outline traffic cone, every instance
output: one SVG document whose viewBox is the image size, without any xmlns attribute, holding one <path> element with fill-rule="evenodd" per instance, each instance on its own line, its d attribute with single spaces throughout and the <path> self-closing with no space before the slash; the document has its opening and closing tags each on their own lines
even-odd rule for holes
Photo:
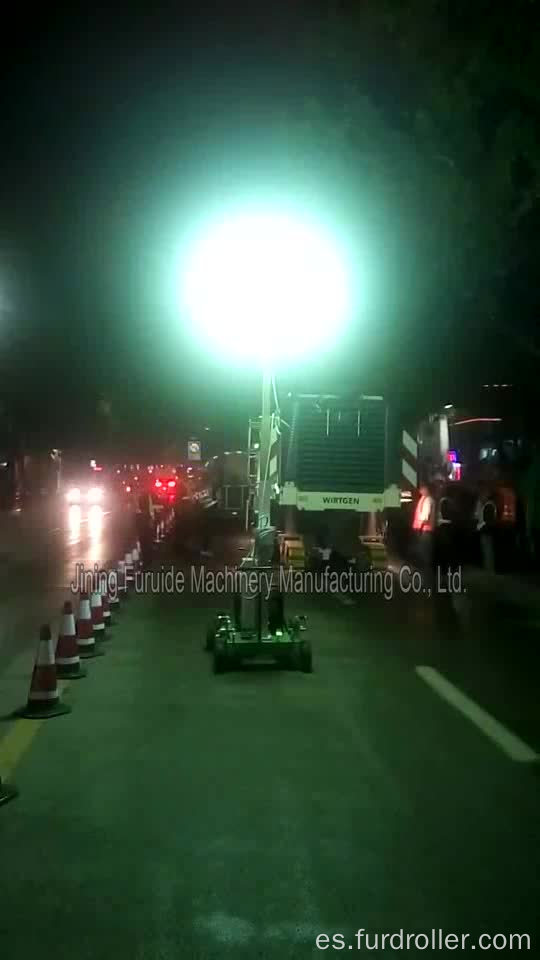
<svg viewBox="0 0 540 960">
<path fill-rule="evenodd" d="M 112 619 L 109 600 L 108 591 L 107 586 L 101 588 L 100 594 L 101 598 L 103 620 L 105 627 L 105 634 L 112 623 Z"/>
<path fill-rule="evenodd" d="M 105 625 L 103 617 L 103 611 L 100 590 L 94 590 L 91 595 L 90 604 L 92 624 L 94 638 L 98 640 L 103 640 L 105 637 Z"/>
<path fill-rule="evenodd" d="M 10 800 L 15 799 L 18 795 L 18 790 L 14 786 L 2 781 L 2 779 L 0 776 L 0 806 L 6 803 Z"/>
<path fill-rule="evenodd" d="M 107 597 L 111 614 L 111 622 L 114 622 L 114 618 L 120 607 L 119 577 L 117 571 L 113 570 L 108 572 L 107 579 L 108 586 Z"/>
<path fill-rule="evenodd" d="M 132 554 L 131 552 L 126 552 L 124 560 L 125 564 L 126 576 L 126 585 L 128 589 L 133 586 L 134 580 L 134 570 Z"/>
<path fill-rule="evenodd" d="M 123 559 L 118 562 L 117 571 L 117 594 L 120 601 L 126 599 L 127 595 L 126 570 L 125 563 Z"/>
<path fill-rule="evenodd" d="M 87 673 L 81 665 L 77 641 L 76 625 L 71 602 L 66 602 L 63 608 L 61 624 L 56 649 L 56 658 L 57 676 L 63 678 L 76 679 L 85 677 Z"/>
<path fill-rule="evenodd" d="M 88 659 L 103 655 L 105 652 L 97 647 L 94 638 L 90 602 L 87 592 L 80 595 L 77 625 L 77 645 L 80 658 Z"/>
<path fill-rule="evenodd" d="M 57 681 L 57 675 L 52 637 L 49 625 L 45 624 L 41 627 L 36 659 L 33 671 L 27 705 L 20 713 L 22 717 L 43 719 L 71 712 L 71 708 L 61 702 Z"/>
</svg>

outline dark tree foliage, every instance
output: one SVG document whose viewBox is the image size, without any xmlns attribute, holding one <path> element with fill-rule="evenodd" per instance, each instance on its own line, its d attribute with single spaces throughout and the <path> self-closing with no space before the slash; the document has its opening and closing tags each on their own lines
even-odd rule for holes
<svg viewBox="0 0 540 960">
<path fill-rule="evenodd" d="M 351 209 L 385 259 L 386 288 L 395 291 L 394 311 L 419 331 L 437 327 L 440 336 L 464 333 L 462 345 L 479 346 L 490 331 L 512 328 L 512 340 L 537 357 L 540 351 L 535 339 L 534 316 L 519 317 L 506 292 L 513 282 L 517 295 L 534 282 L 539 264 L 530 252 L 537 241 L 540 188 L 540 58 L 539 5 L 533 0 L 519 0 L 511 5 L 457 0 L 368 0 L 353 2 L 334 2 L 310 22 L 299 43 L 308 68 L 309 90 L 286 116 L 295 127 L 294 149 L 307 168 L 324 163 L 347 193 Z"/>
</svg>

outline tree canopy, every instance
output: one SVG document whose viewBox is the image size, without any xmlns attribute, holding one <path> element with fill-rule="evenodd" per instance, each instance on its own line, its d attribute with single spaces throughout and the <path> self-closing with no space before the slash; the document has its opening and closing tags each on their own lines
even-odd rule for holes
<svg viewBox="0 0 540 960">
<path fill-rule="evenodd" d="M 531 282 L 531 237 L 537 237 L 540 190 L 540 54 L 539 7 L 533 0 L 518 0 L 511 9 L 479 0 L 472 4 L 454 0 L 382 0 L 355 2 L 332 2 L 308 24 L 299 44 L 306 64 L 306 87 L 286 118 L 296 133 L 290 138 L 298 159 L 303 156 L 307 174 L 319 164 L 325 165 L 348 194 L 352 209 L 384 258 L 385 288 L 394 292 L 388 306 L 414 328 L 459 337 L 464 330 L 469 345 L 482 342 L 488 332 L 511 321 L 513 342 L 538 358 L 540 343 L 535 341 L 534 316 L 516 317 L 505 291 L 526 266 L 526 284 Z M 537 303 L 528 303 L 531 315 Z"/>
</svg>

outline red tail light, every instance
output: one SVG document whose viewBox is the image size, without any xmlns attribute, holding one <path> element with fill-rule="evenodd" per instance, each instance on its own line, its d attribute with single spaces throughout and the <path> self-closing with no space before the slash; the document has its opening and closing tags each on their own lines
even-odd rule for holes
<svg viewBox="0 0 540 960">
<path fill-rule="evenodd" d="M 176 481 L 174 480 L 169 480 L 167 485 L 168 485 L 169 488 L 174 488 L 176 485 Z"/>
<path fill-rule="evenodd" d="M 162 484 L 161 480 L 157 479 L 155 482 L 156 489 L 157 488 L 161 488 Z"/>
</svg>

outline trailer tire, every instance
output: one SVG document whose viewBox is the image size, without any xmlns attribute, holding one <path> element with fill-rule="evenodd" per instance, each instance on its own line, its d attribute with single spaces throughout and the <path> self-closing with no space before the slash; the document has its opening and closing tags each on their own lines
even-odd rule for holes
<svg viewBox="0 0 540 960">
<path fill-rule="evenodd" d="M 204 650 L 211 653 L 214 649 L 215 643 L 215 624 L 210 624 L 207 629 L 205 639 Z"/>
<path fill-rule="evenodd" d="M 222 674 L 226 672 L 227 666 L 227 661 L 225 655 L 220 651 L 214 648 L 213 659 L 213 674 Z"/>
<path fill-rule="evenodd" d="M 301 647 L 299 659 L 300 663 L 300 669 L 305 673 L 313 673 L 313 662 L 311 646 L 306 640 Z"/>
</svg>

